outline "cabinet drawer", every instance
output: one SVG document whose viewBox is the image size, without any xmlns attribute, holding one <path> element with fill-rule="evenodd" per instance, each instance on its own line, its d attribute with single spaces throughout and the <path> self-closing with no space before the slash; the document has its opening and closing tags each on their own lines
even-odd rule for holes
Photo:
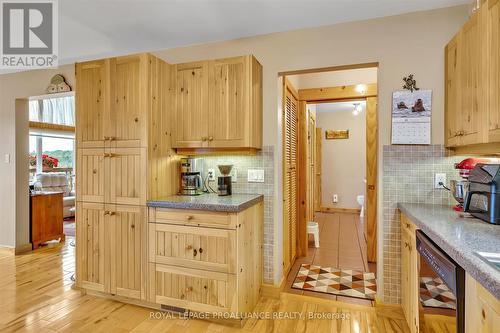
<svg viewBox="0 0 500 333">
<path fill-rule="evenodd" d="M 150 209 L 150 215 L 149 220 L 150 222 L 161 223 L 176 224 L 194 226 L 200 226 L 224 228 L 229 228 L 234 229 L 236 226 L 235 215 L 234 217 L 228 213 L 220 212 L 212 212 L 191 210 L 175 209 L 169 209 L 157 208 L 155 209 Z"/>
<path fill-rule="evenodd" d="M 155 276 L 155 303 L 190 309 L 190 310 L 206 312 L 219 311 L 237 311 L 236 275 L 192 269 L 166 265 L 156 264 L 154 272 Z"/>
<path fill-rule="evenodd" d="M 236 273 L 236 230 L 230 230 L 163 224 L 149 223 L 149 262 L 173 265 L 227 273 Z"/>
</svg>

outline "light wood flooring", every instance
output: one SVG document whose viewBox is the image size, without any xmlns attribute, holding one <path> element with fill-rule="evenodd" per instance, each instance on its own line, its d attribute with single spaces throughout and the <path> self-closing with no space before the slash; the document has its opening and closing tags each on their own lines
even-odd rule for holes
<svg viewBox="0 0 500 333">
<path fill-rule="evenodd" d="M 169 319 L 149 319 L 153 310 L 84 294 L 72 288 L 71 276 L 74 270 L 74 247 L 68 246 L 72 239 L 68 237 L 66 243 L 42 248 L 27 254 L 15 256 L 9 251 L 0 249 L 0 332 L 176 332 L 188 333 L 205 332 L 315 332 L 409 332 L 400 307 L 386 306 L 371 307 L 283 293 L 280 300 L 262 298 L 255 310 L 256 312 L 285 313 L 291 316 L 300 314 L 304 317 L 297 319 L 249 319 L 242 329 L 201 320 Z M 309 314 L 321 314 L 337 313 L 345 319 L 308 319 Z"/>
<path fill-rule="evenodd" d="M 309 236 L 309 245 L 307 257 L 299 257 L 291 268 L 287 278 L 287 282 L 284 291 L 288 293 L 303 295 L 357 304 L 361 304 L 370 306 L 374 303 L 369 300 L 356 298 L 295 289 L 290 288 L 301 265 L 305 263 L 328 267 L 333 267 L 343 269 L 350 269 L 368 272 L 376 272 L 376 265 L 367 262 L 366 249 L 366 240 L 364 236 L 364 231 L 363 221 L 358 214 L 342 213 L 315 213 L 315 220 L 319 223 L 320 233 L 320 247 L 315 249 L 312 235 Z"/>
</svg>

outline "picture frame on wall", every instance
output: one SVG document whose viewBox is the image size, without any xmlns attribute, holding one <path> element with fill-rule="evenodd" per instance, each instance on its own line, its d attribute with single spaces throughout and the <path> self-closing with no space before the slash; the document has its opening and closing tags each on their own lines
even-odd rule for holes
<svg viewBox="0 0 500 333">
<path fill-rule="evenodd" d="M 417 90 L 411 91 L 407 90 L 393 91 L 392 102 L 392 121 L 391 144 L 420 145 L 431 145 L 431 128 L 432 106 L 432 90 Z"/>
<path fill-rule="evenodd" d="M 325 133 L 325 139 L 328 140 L 344 139 L 348 139 L 349 137 L 349 130 L 326 130 Z"/>
</svg>

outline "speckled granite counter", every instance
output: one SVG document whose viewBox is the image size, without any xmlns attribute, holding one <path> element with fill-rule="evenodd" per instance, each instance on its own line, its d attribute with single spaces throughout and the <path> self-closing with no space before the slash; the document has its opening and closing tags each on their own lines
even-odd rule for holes
<svg viewBox="0 0 500 333">
<path fill-rule="evenodd" d="M 239 212 L 259 202 L 263 201 L 263 195 L 247 194 L 233 194 L 229 196 L 219 196 L 216 194 L 204 194 L 196 196 L 181 196 L 179 195 L 166 197 L 148 201 L 146 206 L 153 207 L 180 209 L 187 209 L 204 210 L 224 212 Z"/>
<path fill-rule="evenodd" d="M 500 252 L 500 225 L 492 225 L 474 218 L 464 218 L 447 206 L 424 204 L 399 203 L 398 207 L 406 216 L 444 251 L 460 265 L 475 279 L 494 295 L 498 299 L 500 299 L 500 272 L 485 262 L 475 254 L 476 251 L 487 252 Z"/>
</svg>

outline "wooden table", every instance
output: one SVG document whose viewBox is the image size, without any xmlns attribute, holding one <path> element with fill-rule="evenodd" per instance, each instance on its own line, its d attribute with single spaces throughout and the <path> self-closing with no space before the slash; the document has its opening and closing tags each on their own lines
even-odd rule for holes
<svg viewBox="0 0 500 333">
<path fill-rule="evenodd" d="M 30 196 L 30 239 L 33 249 L 37 249 L 40 244 L 52 240 L 59 239 L 64 240 L 65 236 L 63 230 L 63 192 L 33 192 Z"/>
</svg>

